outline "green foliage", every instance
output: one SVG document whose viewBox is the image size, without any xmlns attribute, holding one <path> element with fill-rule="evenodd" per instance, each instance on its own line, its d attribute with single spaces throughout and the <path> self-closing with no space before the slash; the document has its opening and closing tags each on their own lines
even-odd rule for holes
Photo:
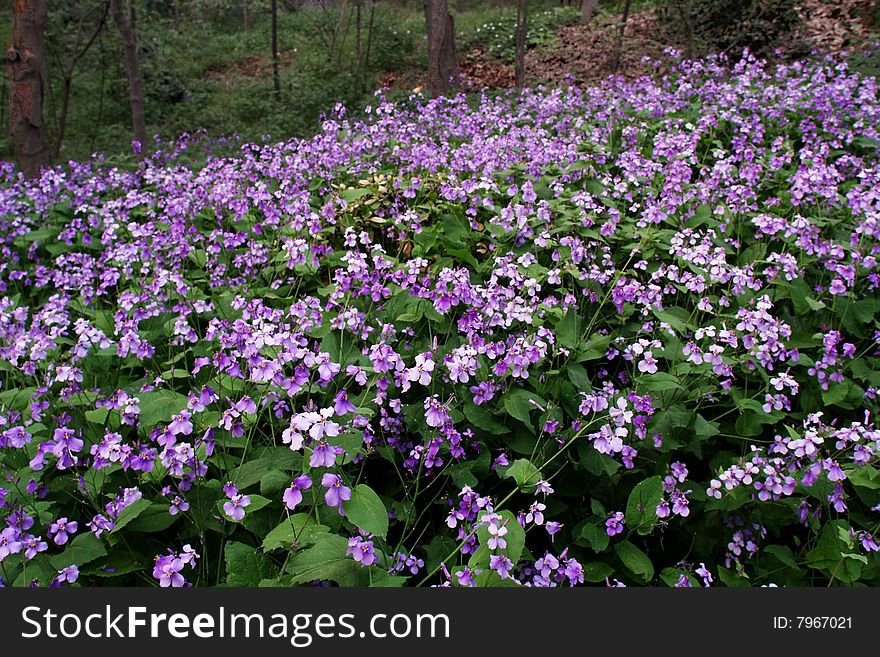
<svg viewBox="0 0 880 657">
<path fill-rule="evenodd" d="M 496 19 L 485 23 L 475 29 L 472 33 L 463 35 L 463 41 L 466 47 L 481 47 L 494 57 L 503 62 L 513 62 L 515 55 L 516 16 L 514 12 L 509 12 Z M 565 6 L 538 12 L 534 11 L 529 13 L 526 47 L 531 48 L 554 43 L 556 39 L 556 31 L 560 27 L 577 23 L 580 16 L 579 7 Z"/>
</svg>

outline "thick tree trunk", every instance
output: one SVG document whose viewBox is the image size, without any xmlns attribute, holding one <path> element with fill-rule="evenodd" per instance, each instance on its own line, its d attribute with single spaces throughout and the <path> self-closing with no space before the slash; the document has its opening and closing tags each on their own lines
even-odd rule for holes
<svg viewBox="0 0 880 657">
<path fill-rule="evenodd" d="M 47 19 L 46 0 L 15 0 L 13 7 L 13 21 L 12 42 L 6 52 L 6 66 L 9 77 L 10 134 L 18 166 L 27 178 L 39 177 L 42 167 L 49 166 L 50 154 L 46 141 L 42 113 L 43 81 L 43 35 Z"/>
<path fill-rule="evenodd" d="M 581 0 L 581 12 L 580 23 L 588 23 L 591 19 L 594 11 L 598 3 L 598 0 Z"/>
<path fill-rule="evenodd" d="M 139 59 L 136 38 L 127 14 L 124 10 L 121 0 L 110 0 L 110 10 L 122 38 L 126 69 L 129 85 L 129 92 L 134 138 L 139 143 L 141 148 L 147 147 L 147 140 L 143 86 L 139 63 Z"/>
<path fill-rule="evenodd" d="M 280 102 L 282 98 L 281 93 L 281 87 L 279 63 L 278 40 L 277 15 L 277 0 L 272 0 L 271 5 L 271 38 L 272 60 L 273 78 L 274 92 L 276 100 Z"/>
<path fill-rule="evenodd" d="M 455 79 L 458 74 L 458 60 L 455 43 L 454 19 L 448 8 L 447 0 L 424 0 L 423 4 L 426 20 L 428 47 L 428 60 L 427 83 L 430 92 L 434 95 L 441 94 L 449 90 L 455 83 Z"/>
<path fill-rule="evenodd" d="M 523 88 L 525 79 L 525 61 L 526 41 L 528 26 L 528 0 L 518 0 L 517 7 L 517 17 L 515 41 L 515 82 L 516 88 L 521 90 Z"/>
</svg>

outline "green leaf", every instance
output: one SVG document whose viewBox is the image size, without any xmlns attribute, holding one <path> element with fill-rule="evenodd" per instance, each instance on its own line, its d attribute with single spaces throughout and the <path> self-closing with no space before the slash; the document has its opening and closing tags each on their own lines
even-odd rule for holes
<svg viewBox="0 0 880 657">
<path fill-rule="evenodd" d="M 487 544 L 490 537 L 488 527 L 484 524 L 478 529 L 477 536 L 481 546 L 471 557 L 469 561 L 469 567 L 473 568 L 478 566 L 487 567 L 491 554 L 502 554 L 516 564 L 522 556 L 525 546 L 525 531 L 519 523 L 515 515 L 510 510 L 505 510 L 498 513 L 501 517 L 501 524 L 507 528 L 508 532 L 504 537 L 506 544 L 505 548 L 493 551 L 489 550 Z"/>
<path fill-rule="evenodd" d="M 320 534 L 315 537 L 314 545 L 293 557 L 288 565 L 287 571 L 293 576 L 290 583 L 295 584 L 310 582 L 317 580 L 327 580 L 335 582 L 344 587 L 363 585 L 367 569 L 361 566 L 345 554 L 348 546 L 347 539 L 334 534 Z"/>
<path fill-rule="evenodd" d="M 611 576 L 614 572 L 613 568 L 607 564 L 602 562 L 593 562 L 583 565 L 584 577 L 586 581 L 595 583 L 604 581 L 606 578 Z"/>
<path fill-rule="evenodd" d="M 720 425 L 716 422 L 707 420 L 701 415 L 698 412 L 695 417 L 694 431 L 697 437 L 703 439 L 712 437 L 718 434 L 720 430 Z"/>
<path fill-rule="evenodd" d="M 260 481 L 260 493 L 265 496 L 273 497 L 289 486 L 291 482 L 291 478 L 290 474 L 277 470 L 271 470 L 264 475 Z"/>
<path fill-rule="evenodd" d="M 530 492 L 534 487 L 543 477 L 542 473 L 532 462 L 527 459 L 517 459 L 513 464 L 503 469 L 503 478 L 513 478 L 516 483 L 518 488 L 526 492 Z"/>
<path fill-rule="evenodd" d="M 270 456 L 259 458 L 246 462 L 231 472 L 229 480 L 234 483 L 239 490 L 243 490 L 259 482 L 269 473 L 275 471 L 294 468 L 299 456 L 287 448 L 277 450 Z"/>
<path fill-rule="evenodd" d="M 278 549 L 290 550 L 295 545 L 308 545 L 315 542 L 315 537 L 329 531 L 329 527 L 316 523 L 314 519 L 310 514 L 298 513 L 283 521 L 266 535 L 262 544 L 262 550 L 267 551 Z"/>
<path fill-rule="evenodd" d="M 109 411 L 107 408 L 99 408 L 97 409 L 87 410 L 84 414 L 87 421 L 94 424 L 101 426 L 105 424 Z"/>
<path fill-rule="evenodd" d="M 575 306 L 572 306 L 561 320 L 557 324 L 555 328 L 557 339 L 559 346 L 569 349 L 573 349 L 577 347 L 581 340 L 581 318 Z"/>
<path fill-rule="evenodd" d="M 594 360 L 604 357 L 608 350 L 612 337 L 611 335 L 606 335 L 594 334 L 578 352 L 575 359 L 579 362 Z"/>
<path fill-rule="evenodd" d="M 474 404 L 468 400 L 463 407 L 463 413 L 468 422 L 469 422 L 478 428 L 495 435 L 509 433 L 510 429 L 502 423 L 497 420 L 492 414 L 480 406 Z"/>
<path fill-rule="evenodd" d="M 640 577 L 647 583 L 653 578 L 654 572 L 654 567 L 647 555 L 638 547 L 627 540 L 614 546 L 615 551 L 626 568 L 636 575 Z"/>
<path fill-rule="evenodd" d="M 264 579 L 277 577 L 277 570 L 271 560 L 251 546 L 238 542 L 228 542 L 225 548 L 225 554 L 227 582 L 230 586 L 256 586 Z"/>
<path fill-rule="evenodd" d="M 868 465 L 856 466 L 844 468 L 850 483 L 854 486 L 874 490 L 880 490 L 880 470 Z"/>
<path fill-rule="evenodd" d="M 513 417 L 517 419 L 529 428 L 533 428 L 530 416 L 530 412 L 538 408 L 537 403 L 542 407 L 546 408 L 546 401 L 537 394 L 521 388 L 513 388 L 508 393 L 504 400 L 503 404 L 506 411 Z"/>
<path fill-rule="evenodd" d="M 574 542 L 578 545 L 585 545 L 590 547 L 597 554 L 606 550 L 610 542 L 610 538 L 607 534 L 603 525 L 594 521 L 589 521 L 575 527 L 573 534 Z"/>
<path fill-rule="evenodd" d="M 347 518 L 359 529 L 384 538 L 388 530 L 388 514 L 385 506 L 377 494 L 368 485 L 360 484 L 353 489 L 351 499 L 342 503 Z"/>
<path fill-rule="evenodd" d="M 108 533 L 114 534 L 118 532 L 138 517 L 144 511 L 151 506 L 151 502 L 147 499 L 141 498 L 123 509 L 115 523 L 114 529 Z"/>
<path fill-rule="evenodd" d="M 657 319 L 668 324 L 672 328 L 680 335 L 686 334 L 687 328 L 687 323 L 690 318 L 691 313 L 681 307 L 673 306 L 661 311 L 653 309 L 653 313 Z"/>
<path fill-rule="evenodd" d="M 67 566 L 74 565 L 80 566 L 90 562 L 100 557 L 106 556 L 107 552 L 102 542 L 90 532 L 86 532 L 76 536 L 62 553 L 50 557 L 50 561 L 52 565 L 56 570 L 60 570 Z"/>
<path fill-rule="evenodd" d="M 801 570 L 795 559 L 791 550 L 788 546 L 778 545 L 770 545 L 763 548 L 764 552 L 772 555 L 783 564 L 795 570 L 799 571 Z"/>
<path fill-rule="evenodd" d="M 137 515 L 137 518 L 133 519 L 128 526 L 128 531 L 147 533 L 151 533 L 165 530 L 177 521 L 180 515 L 170 515 L 169 510 L 170 506 L 166 504 L 152 504 Z"/>
<path fill-rule="evenodd" d="M 643 535 L 650 533 L 657 521 L 656 508 L 663 496 L 662 481 L 658 475 L 639 482 L 632 490 L 628 498 L 625 516 L 627 526 Z"/>
<path fill-rule="evenodd" d="M 592 388 L 591 382 L 585 368 L 577 362 L 571 362 L 566 367 L 566 372 L 569 379 L 578 391 L 589 392 Z"/>
<path fill-rule="evenodd" d="M 847 380 L 843 382 L 831 385 L 828 390 L 822 392 L 822 399 L 825 405 L 834 405 L 846 399 L 850 388 L 850 384 Z"/>
<path fill-rule="evenodd" d="M 139 405 L 140 410 L 139 421 L 141 429 L 148 431 L 161 422 L 170 422 L 173 416 L 185 408 L 188 401 L 187 397 L 174 391 L 168 389 L 141 393 L 138 396 L 140 400 Z"/>
</svg>

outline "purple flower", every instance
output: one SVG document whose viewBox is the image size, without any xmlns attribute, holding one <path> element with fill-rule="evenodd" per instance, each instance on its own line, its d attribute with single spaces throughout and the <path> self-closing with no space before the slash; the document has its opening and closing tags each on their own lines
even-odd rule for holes
<svg viewBox="0 0 880 657">
<path fill-rule="evenodd" d="M 349 400 L 345 390 L 340 390 L 334 399 L 334 411 L 337 416 L 341 417 L 349 413 L 356 411 L 356 407 Z"/>
<path fill-rule="evenodd" d="M 58 571 L 58 573 L 53 583 L 60 586 L 65 583 L 71 584 L 77 581 L 79 574 L 78 567 L 75 565 L 70 565 Z"/>
<path fill-rule="evenodd" d="M 228 517 L 237 522 L 242 520 L 245 515 L 245 508 L 251 504 L 250 496 L 239 494 L 234 494 L 223 506 L 224 511 Z"/>
<path fill-rule="evenodd" d="M 343 452 L 341 448 L 330 445 L 324 441 L 320 441 L 313 449 L 309 461 L 310 467 L 330 467 L 335 464 L 337 455 Z"/>
<path fill-rule="evenodd" d="M 0 562 L 2 562 L 5 558 L 11 554 L 16 554 L 20 552 L 22 548 L 22 544 L 19 539 L 20 537 L 18 530 L 12 527 L 5 527 L 0 533 Z"/>
<path fill-rule="evenodd" d="M 449 421 L 449 417 L 444 406 L 439 401 L 436 395 L 426 398 L 424 404 L 426 421 L 429 427 L 441 427 Z"/>
<path fill-rule="evenodd" d="M 492 570 L 498 573 L 502 580 L 510 577 L 510 572 L 514 566 L 513 562 L 508 558 L 502 555 L 492 555 L 490 558 L 489 565 Z"/>
<path fill-rule="evenodd" d="M 286 489 L 283 495 L 283 500 L 288 508 L 292 511 L 303 500 L 302 491 L 312 487 L 312 479 L 307 475 L 302 475 L 292 481 L 290 488 Z"/>
<path fill-rule="evenodd" d="M 605 522 L 607 535 L 612 537 L 623 532 L 625 521 L 624 513 L 618 511 L 612 514 Z"/>
<path fill-rule="evenodd" d="M 476 587 L 476 583 L 472 576 L 476 573 L 473 573 L 469 568 L 465 568 L 464 570 L 456 572 L 455 576 L 460 586 L 472 587 Z"/>
<path fill-rule="evenodd" d="M 185 578 L 180 573 L 184 566 L 184 562 L 180 557 L 173 554 L 156 557 L 153 572 L 153 577 L 159 580 L 160 586 L 164 588 L 168 587 L 179 588 L 184 586 L 186 582 Z"/>
<path fill-rule="evenodd" d="M 321 486 L 328 488 L 324 495 L 327 506 L 336 507 L 342 515 L 342 501 L 351 500 L 352 490 L 344 485 L 342 479 L 337 475 L 329 473 L 325 473 L 322 478 Z"/>
<path fill-rule="evenodd" d="M 56 545 L 60 546 L 64 545 L 68 542 L 69 536 L 77 532 L 79 524 L 75 521 L 69 521 L 65 516 L 55 521 L 50 527 L 48 531 L 49 535 L 53 537 L 53 541 Z"/>
<path fill-rule="evenodd" d="M 312 425 L 309 429 L 309 436 L 315 440 L 320 440 L 325 437 L 334 437 L 339 435 L 340 426 L 330 419 L 334 414 L 334 408 L 331 407 L 322 409 Z"/>
<path fill-rule="evenodd" d="M 363 567 L 369 566 L 379 561 L 379 557 L 375 554 L 373 542 L 365 540 L 357 536 L 349 539 L 346 554 L 350 556 Z"/>
</svg>

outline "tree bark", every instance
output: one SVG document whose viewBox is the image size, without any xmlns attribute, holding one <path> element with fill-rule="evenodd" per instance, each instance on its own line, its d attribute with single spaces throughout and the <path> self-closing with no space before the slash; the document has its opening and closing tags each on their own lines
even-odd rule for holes
<svg viewBox="0 0 880 657">
<path fill-rule="evenodd" d="M 277 0 L 272 0 L 271 5 L 271 40 L 272 58 L 273 80 L 275 98 L 279 103 L 282 99 L 279 63 L 278 40 L 277 13 Z"/>
<path fill-rule="evenodd" d="M 27 178 L 39 177 L 42 168 L 50 165 L 50 153 L 46 141 L 42 114 L 43 82 L 43 36 L 47 18 L 46 0 L 16 0 L 13 6 L 13 21 L 12 42 L 6 52 L 6 66 L 9 77 L 10 134 L 18 166 Z"/>
<path fill-rule="evenodd" d="M 428 47 L 428 60 L 427 85 L 432 95 L 437 95 L 446 92 L 455 84 L 458 73 L 458 60 L 455 43 L 454 19 L 448 8 L 448 0 L 424 0 L 423 4 L 426 20 Z"/>
<path fill-rule="evenodd" d="M 356 68 L 359 72 L 361 68 L 362 53 L 361 44 L 361 24 L 362 26 L 361 18 L 362 0 L 355 0 L 356 16 L 355 47 L 355 54 Z"/>
<path fill-rule="evenodd" d="M 598 0 L 581 0 L 581 12 L 580 23 L 588 23 L 591 19 L 594 11 L 598 3 Z"/>
<path fill-rule="evenodd" d="M 517 5 L 517 16 L 515 42 L 515 82 L 516 88 L 520 90 L 523 88 L 525 79 L 525 58 L 528 17 L 528 0 L 518 0 Z"/>
<path fill-rule="evenodd" d="M 109 0 L 112 15 L 122 38 L 125 63 L 129 86 L 129 94 L 134 138 L 140 145 L 139 150 L 147 146 L 147 137 L 145 121 L 145 109 L 142 77 L 140 72 L 139 59 L 136 38 L 127 14 L 124 10 L 121 0 Z"/>
<path fill-rule="evenodd" d="M 97 26 L 84 47 L 80 49 L 81 38 L 83 34 L 83 26 L 88 14 L 82 14 L 78 25 L 77 34 L 74 46 L 74 50 L 68 61 L 63 73 L 61 106 L 57 132 L 53 150 L 53 155 L 55 159 L 59 157 L 66 129 L 66 124 L 69 111 L 70 97 L 75 68 L 80 59 L 86 54 L 95 42 L 105 23 L 109 5 L 105 4 Z"/>
<path fill-rule="evenodd" d="M 623 14 L 614 52 L 611 68 L 612 73 L 617 73 L 620 65 L 625 31 L 631 4 L 631 0 L 625 0 Z"/>
</svg>

